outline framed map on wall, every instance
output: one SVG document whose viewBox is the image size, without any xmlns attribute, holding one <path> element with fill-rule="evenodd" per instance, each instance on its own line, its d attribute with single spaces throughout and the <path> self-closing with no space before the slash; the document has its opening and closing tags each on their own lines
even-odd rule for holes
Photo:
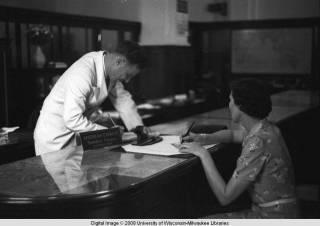
<svg viewBox="0 0 320 226">
<path fill-rule="evenodd" d="M 311 74 L 312 58 L 312 28 L 273 28 L 271 29 L 250 29 L 232 30 L 232 50 L 231 69 L 232 73 L 261 74 Z"/>
</svg>

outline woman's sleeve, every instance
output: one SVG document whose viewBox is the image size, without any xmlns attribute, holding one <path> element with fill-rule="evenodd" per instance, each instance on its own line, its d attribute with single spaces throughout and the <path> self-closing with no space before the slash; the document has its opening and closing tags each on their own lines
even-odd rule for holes
<svg viewBox="0 0 320 226">
<path fill-rule="evenodd" d="M 267 159 L 267 154 L 264 149 L 264 144 L 262 139 L 256 136 L 253 136 L 247 141 L 243 148 L 242 153 L 237 162 L 237 167 L 234 172 L 233 177 L 236 179 L 246 180 L 250 181 L 254 181 L 262 171 L 264 166 Z"/>
</svg>

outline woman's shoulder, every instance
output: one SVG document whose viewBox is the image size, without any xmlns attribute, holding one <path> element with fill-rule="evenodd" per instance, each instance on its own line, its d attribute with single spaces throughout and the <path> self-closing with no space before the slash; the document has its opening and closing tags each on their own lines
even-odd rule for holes
<svg viewBox="0 0 320 226">
<path fill-rule="evenodd" d="M 243 147 L 244 147 L 250 150 L 257 149 L 261 148 L 268 143 L 270 143 L 270 140 L 274 138 L 275 137 L 277 137 L 280 132 L 278 128 L 272 123 L 266 120 L 263 120 L 260 128 L 254 133 L 244 138 Z"/>
<path fill-rule="evenodd" d="M 263 139 L 257 134 L 255 134 L 251 136 L 246 138 L 243 143 L 243 148 L 244 148 L 249 151 L 254 151 L 252 150 L 258 149 L 263 147 Z"/>
<path fill-rule="evenodd" d="M 268 141 L 268 143 L 270 143 L 270 139 L 273 140 L 273 139 L 277 139 L 281 136 L 281 132 L 279 128 L 273 123 L 267 120 L 264 120 L 260 129 L 261 130 L 258 130 L 256 135 L 260 137 L 262 139 L 266 141 Z"/>
<path fill-rule="evenodd" d="M 282 139 L 283 140 L 280 129 L 273 123 L 268 121 L 264 121 L 260 129 L 251 137 L 249 142 L 254 144 L 260 147 L 266 155 L 271 156 L 269 155 L 274 155 L 278 156 L 281 152 L 280 150 L 284 147 L 281 143 Z"/>
</svg>

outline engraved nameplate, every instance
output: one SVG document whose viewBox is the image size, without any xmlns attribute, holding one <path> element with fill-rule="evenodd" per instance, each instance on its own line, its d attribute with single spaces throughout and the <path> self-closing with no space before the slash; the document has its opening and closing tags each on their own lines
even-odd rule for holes
<svg viewBox="0 0 320 226">
<path fill-rule="evenodd" d="M 93 131 L 83 132 L 79 133 L 81 142 L 82 145 L 84 150 L 101 148 L 102 147 L 116 145 L 121 144 L 121 140 L 120 127 L 115 127 L 107 129 Z"/>
</svg>

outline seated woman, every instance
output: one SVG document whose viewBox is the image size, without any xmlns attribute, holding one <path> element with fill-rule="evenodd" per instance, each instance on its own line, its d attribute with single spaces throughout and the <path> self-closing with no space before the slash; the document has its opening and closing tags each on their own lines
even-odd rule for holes
<svg viewBox="0 0 320 226">
<path fill-rule="evenodd" d="M 293 168 L 287 147 L 279 130 L 276 126 L 266 119 L 272 108 L 270 94 L 268 88 L 261 81 L 250 79 L 242 79 L 232 83 L 229 106 L 231 117 L 234 123 L 239 123 L 239 129 L 233 130 L 224 130 L 211 134 L 196 134 L 192 133 L 186 137 L 180 147 L 180 152 L 192 153 L 200 158 L 207 178 L 211 188 L 219 201 L 223 205 L 229 204 L 248 188 L 252 201 L 252 205 L 251 210 L 208 216 L 214 218 L 294 218 L 298 217 L 298 208 L 295 193 L 295 189 Z M 211 156 L 207 150 L 200 145 L 203 145 L 218 142 L 242 142 L 242 150 L 241 155 L 238 159 L 236 168 L 230 180 L 226 183 L 219 173 Z"/>
</svg>

